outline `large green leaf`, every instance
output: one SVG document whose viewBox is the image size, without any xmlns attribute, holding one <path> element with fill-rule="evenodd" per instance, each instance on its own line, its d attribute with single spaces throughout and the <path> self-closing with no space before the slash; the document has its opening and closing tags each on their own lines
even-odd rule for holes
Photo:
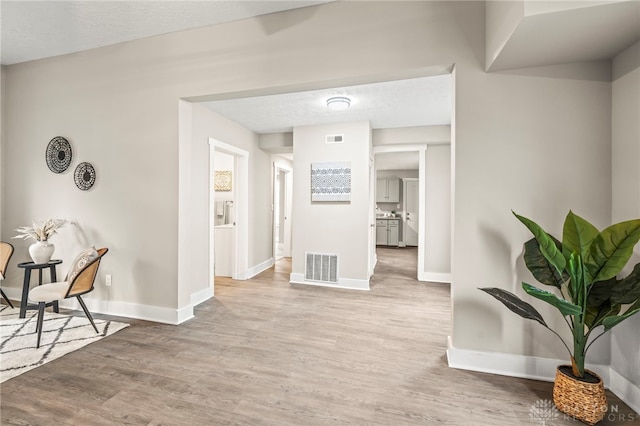
<svg viewBox="0 0 640 426">
<path fill-rule="evenodd" d="M 563 232 L 562 247 L 568 250 L 568 253 L 576 252 L 580 254 L 583 259 L 586 256 L 590 245 L 599 233 L 598 229 L 586 220 L 576 215 L 570 210 L 564 222 Z"/>
<path fill-rule="evenodd" d="M 561 273 L 554 267 L 550 264 L 541 252 L 538 241 L 534 238 L 532 238 L 524 244 L 524 258 L 525 264 L 534 277 L 542 284 L 554 286 L 559 289 L 569 278 L 568 274 L 564 271 Z M 550 237 L 560 251 L 562 246 L 559 240 L 551 236 Z"/>
<path fill-rule="evenodd" d="M 546 323 L 538 311 L 532 306 L 519 298 L 515 295 L 505 290 L 497 288 L 478 288 L 481 290 L 489 294 L 505 305 L 508 309 L 526 319 L 530 319 L 538 322 L 548 328 Z"/>
<path fill-rule="evenodd" d="M 561 251 L 557 247 L 550 235 L 545 232 L 538 224 L 527 218 L 519 215 L 514 212 L 512 213 L 531 231 L 538 243 L 541 252 L 553 267 L 561 274 L 566 265 L 566 260 Z"/>
<path fill-rule="evenodd" d="M 615 278 L 611 278 L 610 280 L 605 281 L 601 281 L 593 283 L 590 289 L 587 301 L 587 306 L 589 307 L 596 308 L 600 307 L 603 303 L 609 299 L 611 294 L 612 288 L 620 281 Z"/>
<path fill-rule="evenodd" d="M 640 264 L 636 264 L 632 272 L 626 277 L 613 286 L 611 289 L 610 297 L 613 304 L 630 304 L 634 303 L 640 299 Z"/>
<path fill-rule="evenodd" d="M 607 317 L 616 315 L 621 311 L 621 306 L 619 305 L 612 306 L 611 301 L 607 300 L 598 307 L 587 307 L 584 320 L 584 324 L 590 329 L 594 328 L 602 324 L 602 321 Z"/>
<path fill-rule="evenodd" d="M 590 246 L 588 255 L 583 259 L 590 276 L 589 282 L 604 281 L 616 276 L 624 267 L 633 253 L 633 248 L 640 239 L 640 219 L 613 224 L 601 232 L 593 241 Z"/>
<path fill-rule="evenodd" d="M 582 258 L 578 253 L 574 251 L 571 254 L 568 261 L 568 272 L 571 279 L 570 282 L 571 296 L 573 302 L 583 306 L 585 303 L 587 292 L 587 286 L 584 280 Z"/>
<path fill-rule="evenodd" d="M 622 315 L 614 315 L 606 317 L 602 322 L 605 332 L 609 330 L 623 321 L 639 312 L 640 312 L 640 302 L 635 304 Z"/>
<path fill-rule="evenodd" d="M 557 308 L 563 315 L 578 315 L 582 314 L 582 308 L 576 305 L 558 297 L 552 293 L 540 289 L 524 282 L 522 284 L 523 289 L 530 295 L 546 302 Z"/>
</svg>

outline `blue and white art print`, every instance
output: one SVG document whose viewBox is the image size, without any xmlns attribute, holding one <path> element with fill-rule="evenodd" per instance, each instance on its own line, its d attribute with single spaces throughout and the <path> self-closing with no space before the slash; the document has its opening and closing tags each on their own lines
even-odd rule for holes
<svg viewBox="0 0 640 426">
<path fill-rule="evenodd" d="M 333 162 L 311 163 L 311 202 L 350 202 L 351 198 L 351 162 L 347 161 Z"/>
</svg>

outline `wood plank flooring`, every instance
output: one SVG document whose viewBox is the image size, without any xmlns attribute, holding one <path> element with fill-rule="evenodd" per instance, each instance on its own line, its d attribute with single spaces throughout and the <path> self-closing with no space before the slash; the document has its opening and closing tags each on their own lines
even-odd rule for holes
<svg viewBox="0 0 640 426">
<path fill-rule="evenodd" d="M 134 320 L 130 328 L 1 384 L 1 425 L 412 425 L 437 423 L 445 425 L 489 425 L 542 424 L 542 420 L 529 417 L 532 404 L 541 399 L 551 399 L 552 383 L 497 376 L 452 369 L 447 366 L 445 351 L 450 328 L 450 290 L 448 285 L 416 282 L 416 250 L 410 249 L 378 248 L 379 262 L 369 292 L 353 291 L 288 284 L 290 266 L 286 259 L 252 280 L 241 282 L 225 279 L 216 280 L 216 297 L 196 307 L 196 318 L 178 327 Z M 620 411 L 600 424 L 639 424 L 640 418 L 610 392 L 608 401 Z M 580 425 L 562 415 L 547 425 Z"/>
</svg>

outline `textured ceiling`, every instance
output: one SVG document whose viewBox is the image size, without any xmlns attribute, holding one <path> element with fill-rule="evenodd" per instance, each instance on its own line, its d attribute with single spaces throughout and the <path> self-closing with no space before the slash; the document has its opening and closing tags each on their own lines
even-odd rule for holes
<svg viewBox="0 0 640 426">
<path fill-rule="evenodd" d="M 448 125 L 451 120 L 451 92 L 452 78 L 450 74 L 419 78 L 310 91 L 202 103 L 207 107 L 257 133 L 291 132 L 293 127 L 355 121 L 370 121 L 373 129 L 435 125 Z M 326 107 L 326 100 L 333 96 L 345 96 L 351 99 L 351 107 L 343 111 L 333 111 Z"/>
<path fill-rule="evenodd" d="M 71 53 L 146 37 L 226 22 L 323 3 L 328 0 L 308 1 L 291 0 L 281 1 L 232 1 L 228 0 L 164 1 L 153 0 L 139 1 L 56 1 L 0 0 L 1 64 L 6 65 Z"/>
</svg>

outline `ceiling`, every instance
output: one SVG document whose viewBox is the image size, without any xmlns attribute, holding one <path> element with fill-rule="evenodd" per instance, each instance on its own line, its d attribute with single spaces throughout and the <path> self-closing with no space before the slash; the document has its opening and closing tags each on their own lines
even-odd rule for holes
<svg viewBox="0 0 640 426">
<path fill-rule="evenodd" d="M 179 0 L 153 0 L 121 1 L 115 0 L 62 1 L 0 0 L 1 51 L 0 60 L 2 66 L 71 53 L 157 35 L 232 21 L 271 13 L 329 2 L 334 0 L 283 0 L 279 1 L 261 0 L 246 1 L 210 0 L 183 1 Z"/>
<path fill-rule="evenodd" d="M 291 132 L 293 127 L 309 125 L 316 125 L 340 122 L 369 121 L 374 129 L 434 125 L 448 125 L 451 121 L 451 89 L 452 79 L 450 74 L 434 76 L 318 90 L 202 103 L 207 107 L 257 133 Z M 350 107 L 342 111 L 335 111 L 327 108 L 327 99 L 335 96 L 348 97 L 351 101 Z"/>
</svg>

